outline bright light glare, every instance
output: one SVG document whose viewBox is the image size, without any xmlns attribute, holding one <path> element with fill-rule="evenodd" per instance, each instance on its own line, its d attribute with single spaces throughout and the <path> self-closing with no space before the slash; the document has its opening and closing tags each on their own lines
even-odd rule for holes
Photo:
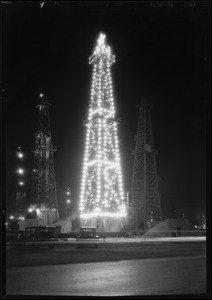
<svg viewBox="0 0 212 300">
<path fill-rule="evenodd" d="M 23 174 L 24 172 L 24 170 L 20 168 L 16 171 L 20 174 Z"/>
<path fill-rule="evenodd" d="M 97 41 L 98 45 L 101 46 L 105 44 L 105 38 L 106 36 L 105 35 L 101 33 L 99 36 L 99 39 Z"/>
<path fill-rule="evenodd" d="M 27 210 L 30 212 L 32 212 L 32 209 L 30 208 Z"/>
<path fill-rule="evenodd" d="M 25 155 L 21 152 L 18 152 L 17 155 L 19 158 L 23 158 L 24 156 Z"/>
<path fill-rule="evenodd" d="M 10 219 L 14 219 L 14 216 L 10 216 Z"/>
<path fill-rule="evenodd" d="M 71 201 L 69 199 L 65 202 L 70 203 Z"/>
<path fill-rule="evenodd" d="M 121 212 L 101 212 L 95 211 L 97 212 L 87 213 L 81 213 L 80 217 L 82 218 L 80 219 L 87 219 L 95 217 L 108 217 L 117 218 L 126 217 L 126 213 L 125 211 Z"/>
<path fill-rule="evenodd" d="M 22 186 L 24 185 L 24 182 L 22 181 L 21 180 L 18 184 Z"/>
<path fill-rule="evenodd" d="M 40 96 L 41 99 L 44 95 L 43 93 L 40 93 L 39 97 Z"/>
</svg>

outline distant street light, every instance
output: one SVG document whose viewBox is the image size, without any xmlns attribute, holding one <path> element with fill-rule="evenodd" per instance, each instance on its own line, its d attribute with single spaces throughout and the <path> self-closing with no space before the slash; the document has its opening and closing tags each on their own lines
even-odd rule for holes
<svg viewBox="0 0 212 300">
<path fill-rule="evenodd" d="M 23 152 L 21 149 L 21 147 L 18 147 L 17 154 L 16 154 L 18 158 L 22 159 L 24 157 L 24 153 Z"/>
<path fill-rule="evenodd" d="M 67 188 L 66 193 L 67 197 L 66 195 L 66 203 L 68 207 L 68 217 L 70 217 L 71 213 L 71 203 L 70 194 L 71 196 L 70 188 Z"/>
<path fill-rule="evenodd" d="M 18 152 L 17 155 L 19 158 L 23 158 L 24 156 L 25 155 L 21 152 Z"/>
<path fill-rule="evenodd" d="M 8 218 L 13 219 L 14 219 L 14 216 L 11 216 Z"/>
<path fill-rule="evenodd" d="M 14 172 L 15 186 L 14 184 L 15 196 L 15 202 L 12 208 L 11 213 L 11 214 L 16 215 L 20 213 L 20 211 L 23 211 L 26 204 L 26 192 L 25 188 L 27 181 L 25 177 L 26 170 L 24 166 L 25 157 L 25 153 L 19 145 L 15 150 L 14 153 L 15 160 L 14 161 L 15 163 Z M 10 218 L 11 220 L 14 218 Z"/>
<path fill-rule="evenodd" d="M 24 170 L 21 168 L 20 167 L 17 171 L 17 173 L 21 175 L 24 174 Z"/>
<path fill-rule="evenodd" d="M 69 212 L 68 217 L 70 217 L 71 213 L 71 201 L 69 200 L 67 200 L 68 208 L 68 214 Z"/>
</svg>

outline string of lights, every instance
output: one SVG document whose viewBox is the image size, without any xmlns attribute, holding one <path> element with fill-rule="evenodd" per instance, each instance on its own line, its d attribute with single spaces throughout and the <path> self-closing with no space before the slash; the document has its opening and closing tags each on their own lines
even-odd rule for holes
<svg viewBox="0 0 212 300">
<path fill-rule="evenodd" d="M 115 119 L 115 110 L 110 66 L 115 62 L 115 56 L 111 54 L 111 48 L 105 44 L 105 35 L 101 33 L 97 41 L 97 44 L 92 55 L 88 62 L 93 65 L 93 69 L 88 119 L 85 123 L 87 127 L 86 137 L 85 152 L 83 166 L 81 187 L 80 202 L 79 208 L 81 213 L 80 215 L 81 219 L 85 218 L 102 217 L 111 217 L 118 218 L 126 216 L 126 205 L 123 191 L 123 187 L 117 128 L 118 123 Z"/>
</svg>

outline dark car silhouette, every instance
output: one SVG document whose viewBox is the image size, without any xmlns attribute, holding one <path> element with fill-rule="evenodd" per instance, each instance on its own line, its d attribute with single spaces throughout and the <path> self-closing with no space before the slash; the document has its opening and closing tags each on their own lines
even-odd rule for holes
<svg viewBox="0 0 212 300">
<path fill-rule="evenodd" d="M 80 228 L 80 232 L 81 233 L 77 234 L 76 239 L 78 243 L 78 247 L 85 245 L 92 245 L 96 247 L 98 247 L 99 243 L 99 235 L 97 235 L 95 227 L 82 227 Z"/>
<path fill-rule="evenodd" d="M 18 235 L 16 242 L 47 242 L 55 241 L 57 240 L 56 233 L 56 227 L 54 226 L 36 226 L 32 227 L 26 227 L 24 232 L 19 234 Z M 48 244 L 49 249 L 53 249 L 54 247 L 54 245 Z M 17 246 L 22 246 L 20 245 L 22 244 L 18 243 Z"/>
</svg>

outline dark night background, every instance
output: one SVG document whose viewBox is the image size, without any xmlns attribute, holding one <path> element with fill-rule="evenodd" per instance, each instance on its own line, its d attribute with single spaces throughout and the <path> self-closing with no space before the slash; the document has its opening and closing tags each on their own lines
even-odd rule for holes
<svg viewBox="0 0 212 300">
<path fill-rule="evenodd" d="M 85 128 L 82 123 L 87 117 L 92 69 L 88 62 L 100 32 L 107 34 L 107 41 L 116 57 L 116 62 L 112 67 L 112 75 L 117 118 L 122 118 L 119 127 L 120 147 L 125 190 L 130 191 L 133 166 L 132 151 L 135 147 L 134 136 L 137 130 L 138 114 L 136 106 L 144 97 L 154 104 L 151 113 L 155 148 L 159 151 L 156 159 L 158 176 L 162 179 L 159 184 L 163 216 L 173 217 L 175 213 L 185 216 L 193 221 L 202 216 L 206 211 L 207 185 L 207 161 L 210 112 L 210 2 L 195 1 L 195 7 L 188 7 L 188 1 L 174 2 L 172 8 L 167 6 L 167 2 L 163 2 L 163 7 L 156 7 L 158 2 L 140 2 L 45 2 L 43 7 L 32 2 L 11 4 L 2 4 L 3 86 L 3 111 L 5 134 L 6 190 L 6 207 L 8 212 L 12 212 L 15 170 L 15 151 L 19 145 L 27 155 L 25 162 L 27 170 L 27 188 L 29 192 L 33 159 L 31 151 L 35 145 L 33 135 L 37 129 L 39 92 L 46 93 L 52 105 L 50 111 L 53 145 L 58 148 L 54 156 L 59 206 L 63 215 L 65 208 L 65 191 L 67 187 L 71 188 L 73 201 L 76 207 L 78 203 L 85 140 Z"/>
</svg>

